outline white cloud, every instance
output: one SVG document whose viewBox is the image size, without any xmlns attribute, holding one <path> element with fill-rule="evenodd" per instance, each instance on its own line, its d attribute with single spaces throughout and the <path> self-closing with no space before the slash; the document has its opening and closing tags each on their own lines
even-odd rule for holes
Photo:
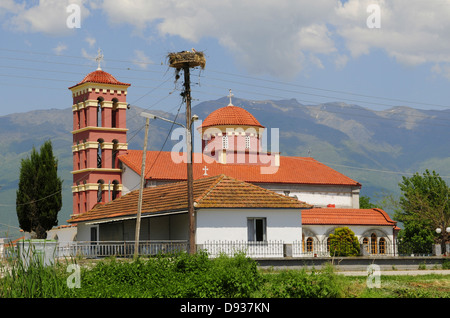
<svg viewBox="0 0 450 318">
<path fill-rule="evenodd" d="M 54 48 L 53 49 L 54 52 L 58 55 L 59 55 L 64 51 L 68 49 L 67 45 L 66 45 L 63 43 L 58 43 L 58 45 Z"/>
<path fill-rule="evenodd" d="M 40 32 L 52 35 L 63 35 L 68 34 L 74 30 L 67 26 L 67 20 L 71 13 L 66 11 L 66 8 L 71 4 L 77 4 L 80 8 L 80 16 L 81 20 L 89 16 L 89 10 L 84 6 L 85 0 L 41 0 L 35 5 L 25 5 L 12 4 L 10 0 L 5 1 L 8 5 L 4 5 L 3 10 L 7 10 L 10 16 L 5 19 L 5 25 L 8 27 L 18 31 L 27 32 Z"/>
<path fill-rule="evenodd" d="M 238 0 L 220 1 L 200 0 L 196 1 L 180 0 L 131 1 L 105 0 L 103 4 L 103 9 L 107 14 L 111 23 L 117 24 L 124 23 L 130 24 L 141 30 L 151 27 L 157 28 L 160 36 L 177 36 L 195 43 L 201 39 L 210 37 L 216 38 L 221 45 L 232 53 L 238 63 L 252 73 L 267 73 L 282 77 L 293 77 L 304 67 L 305 60 L 304 56 L 311 54 L 327 54 L 334 53 L 335 49 L 325 22 L 328 14 L 334 13 L 333 1 L 325 0 L 310 1 L 304 0 L 291 1 L 287 0 L 272 1 L 268 0 L 250 0 L 242 1 Z"/>
<path fill-rule="evenodd" d="M 96 39 L 92 37 L 89 36 L 85 38 L 85 41 L 88 43 L 90 48 L 91 48 L 95 45 L 96 41 Z"/>
<path fill-rule="evenodd" d="M 135 58 L 132 59 L 133 63 L 143 69 L 147 69 L 147 68 L 149 64 L 153 64 L 152 60 L 147 56 L 145 55 L 144 51 L 140 50 L 136 50 L 134 51 L 135 55 Z"/>
</svg>

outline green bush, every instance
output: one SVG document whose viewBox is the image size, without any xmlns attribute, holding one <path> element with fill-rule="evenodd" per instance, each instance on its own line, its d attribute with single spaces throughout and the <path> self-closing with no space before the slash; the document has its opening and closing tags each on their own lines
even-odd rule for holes
<svg viewBox="0 0 450 318">
<path fill-rule="evenodd" d="M 335 256 L 358 256 L 360 253 L 359 248 L 359 244 L 354 232 L 347 227 L 340 228 L 336 228 L 334 234 L 330 234 L 330 255 Z"/>
<path fill-rule="evenodd" d="M 300 270 L 286 270 L 274 275 L 267 275 L 264 290 L 260 291 L 259 297 L 287 298 L 337 298 L 343 296 L 343 282 L 342 278 L 335 274 L 331 266 L 325 266 L 321 271 L 314 270 L 309 273 L 304 269 Z"/>
</svg>

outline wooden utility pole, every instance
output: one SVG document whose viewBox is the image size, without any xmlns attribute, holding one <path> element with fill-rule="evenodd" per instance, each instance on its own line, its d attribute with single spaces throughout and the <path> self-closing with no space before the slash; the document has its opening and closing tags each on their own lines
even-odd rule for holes
<svg viewBox="0 0 450 318">
<path fill-rule="evenodd" d="M 138 256 L 140 229 L 141 218 L 142 204 L 143 191 L 145 178 L 145 169 L 146 155 L 148 135 L 149 123 L 150 118 L 147 117 L 146 120 L 145 131 L 144 146 L 143 150 L 142 161 L 140 181 L 140 189 L 138 203 L 138 208 L 136 220 L 135 238 L 134 253 L 135 260 Z"/>
<path fill-rule="evenodd" d="M 184 70 L 185 92 L 184 92 L 186 104 L 186 130 L 187 152 L 187 190 L 188 202 L 189 224 L 189 253 L 193 255 L 196 251 L 195 243 L 196 227 L 196 221 L 193 198 L 193 162 L 192 139 L 192 126 L 191 103 L 190 80 L 190 71 L 189 67 L 185 67 Z"/>
<path fill-rule="evenodd" d="M 205 68 L 205 60 L 203 52 L 191 51 L 187 51 L 175 53 L 172 53 L 168 55 L 170 66 L 176 68 L 177 76 L 180 70 L 182 69 L 184 73 L 184 85 L 185 89 L 183 93 L 183 96 L 186 103 L 186 132 L 187 154 L 187 194 L 189 221 L 189 254 L 196 254 L 196 218 L 193 197 L 193 161 L 192 138 L 192 126 L 191 103 L 190 74 L 190 68 L 201 66 L 199 67 Z"/>
</svg>

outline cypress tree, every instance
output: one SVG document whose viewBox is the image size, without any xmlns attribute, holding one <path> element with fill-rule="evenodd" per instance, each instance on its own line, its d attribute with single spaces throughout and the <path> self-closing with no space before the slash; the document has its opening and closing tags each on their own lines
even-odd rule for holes
<svg viewBox="0 0 450 318">
<path fill-rule="evenodd" d="M 46 231 L 57 225 L 57 216 L 62 206 L 62 180 L 58 177 L 57 172 L 58 160 L 54 157 L 52 147 L 51 141 L 46 141 L 41 147 L 39 152 L 33 147 L 30 156 L 21 160 L 21 165 L 18 189 L 16 193 L 16 210 L 20 227 L 25 231 L 30 232 L 34 232 L 38 239 L 46 239 Z"/>
</svg>

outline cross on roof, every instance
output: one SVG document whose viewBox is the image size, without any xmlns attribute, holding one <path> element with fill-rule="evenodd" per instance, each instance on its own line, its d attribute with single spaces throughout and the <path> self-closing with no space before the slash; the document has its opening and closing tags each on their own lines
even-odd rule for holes
<svg viewBox="0 0 450 318">
<path fill-rule="evenodd" d="M 202 175 L 207 176 L 208 175 L 207 172 L 209 170 L 205 164 L 204 168 L 201 169 L 204 171 L 204 174 Z"/>
<path fill-rule="evenodd" d="M 101 62 L 103 61 L 103 57 L 104 57 L 102 52 L 100 48 L 98 50 L 98 54 L 96 58 L 95 57 L 96 62 L 97 60 L 98 66 L 97 70 L 101 70 Z"/>
<path fill-rule="evenodd" d="M 231 91 L 233 90 L 229 89 L 229 95 L 226 97 L 229 97 L 230 101 L 229 105 L 227 106 L 233 106 L 232 101 L 232 97 L 235 95 L 231 93 L 233 92 Z"/>
</svg>

